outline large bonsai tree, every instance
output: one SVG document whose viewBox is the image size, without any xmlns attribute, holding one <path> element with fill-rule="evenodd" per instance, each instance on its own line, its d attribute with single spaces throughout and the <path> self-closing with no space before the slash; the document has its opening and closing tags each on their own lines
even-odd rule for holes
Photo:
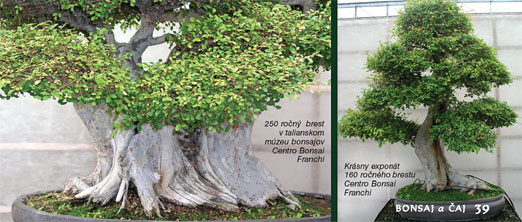
<svg viewBox="0 0 522 222">
<path fill-rule="evenodd" d="M 250 151 L 252 123 L 259 113 L 274 105 L 283 97 L 298 93 L 311 83 L 320 66 L 329 68 L 330 30 L 329 3 L 305 14 L 272 1 L 230 0 L 81 0 L 1 0 L 0 8 L 0 98 L 8 99 L 26 93 L 38 99 L 56 99 L 60 103 L 72 103 L 94 139 L 97 156 L 97 166 L 90 176 L 69 179 L 65 185 L 65 192 L 76 193 L 75 198 L 87 198 L 93 202 L 105 204 L 112 199 L 122 202 L 123 208 L 130 185 L 135 186 L 146 214 L 158 213 L 163 200 L 186 206 L 204 205 L 227 210 L 237 210 L 240 203 L 248 206 L 265 207 L 268 200 L 281 197 L 292 206 L 299 206 L 298 202 L 277 180 Z M 172 50 L 166 62 L 142 63 L 142 55 L 148 47 L 167 42 Z M 129 42 L 117 42 L 112 31 L 117 24 L 123 28 L 138 27 Z M 153 37 L 153 31 L 164 26 L 176 31 L 157 37 Z"/>
<path fill-rule="evenodd" d="M 357 110 L 349 110 L 339 123 L 339 132 L 341 136 L 376 140 L 380 146 L 386 143 L 400 143 L 413 146 L 423 168 L 425 176 L 424 187 L 427 191 L 438 191 L 451 188 L 460 188 L 464 191 L 472 192 L 477 189 L 489 189 L 486 185 L 471 177 L 461 175 L 452 168 L 445 157 L 443 147 L 458 153 L 467 152 L 478 152 L 483 149 L 489 152 L 495 147 L 496 139 L 494 128 L 512 125 L 516 120 L 517 114 L 506 104 L 486 95 L 491 89 L 512 82 L 511 77 L 505 66 L 496 59 L 494 50 L 474 35 L 470 19 L 461 11 L 456 2 L 447 0 L 412 0 L 407 2 L 404 8 L 398 17 L 394 31 L 395 42 L 382 43 L 377 52 L 368 57 L 366 67 L 372 72 L 371 83 L 356 103 Z M 424 108 L 428 109 L 425 120 L 419 124 L 407 118 L 406 113 L 407 109 Z M 458 96 L 459 89 L 464 95 Z"/>
</svg>

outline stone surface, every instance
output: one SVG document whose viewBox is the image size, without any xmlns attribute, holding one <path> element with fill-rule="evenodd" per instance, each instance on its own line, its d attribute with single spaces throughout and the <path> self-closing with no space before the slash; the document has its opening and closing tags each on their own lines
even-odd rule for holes
<svg viewBox="0 0 522 222">
<path fill-rule="evenodd" d="M 40 101 L 28 96 L 9 100 L 0 100 L 0 143 L 89 143 L 91 139 L 85 127 L 74 111 L 72 104 L 60 105 L 54 101 Z"/>
<path fill-rule="evenodd" d="M 383 41 L 387 40 L 390 36 L 390 32 L 386 31 L 391 28 L 392 22 L 391 20 L 383 19 L 362 19 L 355 23 L 350 24 L 344 21 L 338 23 L 338 48 L 339 54 L 350 52 L 357 52 L 357 53 L 369 51 L 373 51 L 377 49 L 379 45 L 379 41 Z M 338 71 L 341 73 L 342 69 Z"/>
<path fill-rule="evenodd" d="M 519 55 L 521 50 L 516 48 L 507 48 L 505 49 L 497 50 L 497 58 L 508 67 L 508 71 L 515 77 L 522 77 L 522 64 L 520 61 Z"/>
<path fill-rule="evenodd" d="M 496 16 L 491 16 L 495 23 L 497 39 L 496 42 L 499 47 L 507 47 L 520 46 L 522 39 L 522 35 L 520 35 L 520 30 L 522 30 L 522 17 L 519 15 L 500 15 Z"/>
<path fill-rule="evenodd" d="M 522 107 L 522 98 L 520 95 L 522 87 L 522 79 L 514 79 L 512 83 L 510 85 L 502 86 L 499 89 L 499 96 L 500 100 L 507 102 L 509 105 L 518 107 L 518 108 Z"/>
<path fill-rule="evenodd" d="M 13 220 L 11 214 L 12 213 L 0 213 L 0 221 L 5 222 L 12 222 Z"/>
<path fill-rule="evenodd" d="M 68 147 L 64 146 L 64 149 L 54 149 L 50 147 L 46 150 L 14 149 L 0 149 L 0 166 L 2 166 L 0 173 L 0 205 L 10 206 L 15 199 L 20 195 L 32 192 L 45 190 L 60 189 L 65 181 L 75 176 L 81 176 L 89 174 L 94 168 L 95 160 L 95 154 L 93 149 L 79 148 L 75 148 L 75 144 Z"/>
<path fill-rule="evenodd" d="M 340 70 L 338 76 L 340 82 L 346 82 L 363 81 L 368 79 L 370 73 L 360 71 L 365 69 L 366 59 L 366 53 L 362 52 L 356 53 L 343 53 L 338 55 L 338 70 Z"/>
<path fill-rule="evenodd" d="M 338 93 L 339 91 L 338 100 L 338 105 L 339 111 L 343 111 L 343 114 L 347 109 L 351 108 L 353 109 L 356 107 L 355 104 L 355 100 L 356 102 L 358 96 L 361 96 L 361 91 L 366 88 L 368 83 L 360 82 L 348 82 L 346 83 L 340 83 L 338 86 Z"/>
<path fill-rule="evenodd" d="M 53 144 L 49 145 L 43 144 L 0 144 L 0 166 L 2 166 L 0 173 L 0 222 L 7 222 L 12 221 L 11 212 L 11 203 L 20 195 L 37 191 L 46 190 L 61 189 L 64 181 L 74 176 L 85 175 L 93 171 L 95 154 L 93 149 L 86 145 L 64 144 Z"/>
</svg>

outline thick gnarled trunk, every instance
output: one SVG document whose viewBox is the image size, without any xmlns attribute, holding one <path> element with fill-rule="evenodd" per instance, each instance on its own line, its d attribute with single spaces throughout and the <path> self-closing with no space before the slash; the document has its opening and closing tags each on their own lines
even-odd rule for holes
<svg viewBox="0 0 522 222">
<path fill-rule="evenodd" d="M 91 201 L 105 204 L 111 200 L 122 201 L 123 208 L 131 182 L 136 188 L 142 205 L 146 213 L 154 212 L 158 214 L 162 205 L 161 200 L 192 207 L 203 205 L 230 211 L 238 210 L 239 203 L 249 206 L 266 207 L 269 200 L 281 197 L 293 207 L 300 205 L 292 194 L 282 188 L 279 182 L 251 152 L 251 139 L 252 123 L 245 123 L 234 127 L 228 132 L 213 132 L 204 128 L 194 133 L 176 132 L 173 127 L 167 126 L 155 131 L 150 125 L 144 125 L 139 133 L 132 129 L 120 132 L 113 137 L 111 135 L 114 118 L 106 112 L 107 106 L 75 105 L 76 110 L 93 137 L 98 159 L 95 170 L 91 175 L 81 178 L 73 178 L 65 183 L 65 192 L 75 193 L 77 198 L 87 198 Z"/>
<path fill-rule="evenodd" d="M 210 175 L 210 178 L 220 178 L 226 187 L 237 196 L 238 200 L 243 204 L 248 206 L 267 207 L 267 200 L 274 199 L 281 197 L 293 206 L 299 205 L 290 192 L 282 190 L 279 182 L 271 173 L 251 151 L 251 134 L 253 123 L 247 123 L 233 128 L 228 132 L 224 132 L 218 133 L 207 130 L 203 130 L 200 136 L 200 150 L 198 156 L 198 168 L 200 173 L 206 177 Z M 211 175 L 208 170 L 213 170 Z"/>
<path fill-rule="evenodd" d="M 434 124 L 435 114 L 439 107 L 439 106 L 429 107 L 429 110 L 425 120 L 418 130 L 415 141 L 415 152 L 421 163 L 425 175 L 424 188 L 428 191 L 441 191 L 446 189 L 455 188 L 461 189 L 463 191 L 468 191 L 471 193 L 478 189 L 488 189 L 488 187 L 482 182 L 470 177 L 460 174 L 448 163 L 444 153 L 442 141 L 438 140 L 431 140 L 429 137 L 429 131 Z"/>
</svg>

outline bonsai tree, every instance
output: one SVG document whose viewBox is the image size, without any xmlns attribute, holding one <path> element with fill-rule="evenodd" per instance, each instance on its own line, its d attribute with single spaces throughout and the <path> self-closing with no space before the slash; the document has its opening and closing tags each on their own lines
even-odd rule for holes
<svg viewBox="0 0 522 222">
<path fill-rule="evenodd" d="M 330 32 L 329 3 L 316 10 L 303 13 L 269 1 L 231 0 L 214 1 L 158 0 L 94 0 L 80 1 L 58 0 L 5 0 L 0 2 L 0 98 L 9 99 L 24 94 L 43 100 L 54 99 L 61 103 L 72 103 L 92 136 L 97 154 L 96 168 L 89 176 L 70 179 L 65 183 L 65 191 L 104 205 L 114 198 L 124 206 L 130 184 L 136 187 L 142 206 L 148 215 L 155 211 L 158 215 L 163 200 L 190 207 L 201 205 L 232 211 L 238 209 L 238 204 L 264 208 L 271 199 L 282 198 L 292 206 L 299 206 L 299 202 L 290 194 L 251 152 L 251 125 L 256 116 L 286 96 L 297 94 L 312 82 L 320 67 L 329 68 Z M 142 63 L 142 56 L 147 47 L 167 42 L 172 49 L 166 62 Z M 123 28 L 138 27 L 129 42 L 117 42 L 112 31 L 117 24 Z M 165 27 L 175 31 L 155 38 L 152 31 Z"/>
<path fill-rule="evenodd" d="M 339 123 L 339 134 L 344 137 L 357 137 L 363 139 L 374 139 L 381 146 L 386 143 L 400 143 L 413 147 L 421 163 L 425 175 L 424 188 L 428 191 L 437 191 L 453 188 L 473 192 L 477 189 L 488 189 L 487 185 L 473 178 L 458 173 L 446 159 L 443 148 L 459 153 L 468 152 L 478 152 L 482 149 L 489 152 L 495 147 L 496 139 L 494 128 L 509 126 L 516 122 L 517 114 L 506 104 L 486 95 L 493 87 L 497 87 L 510 83 L 512 80 L 506 68 L 495 56 L 495 51 L 473 34 L 472 25 L 469 18 L 461 11 L 456 2 L 447 0 L 412 0 L 407 2 L 404 8 L 399 14 L 393 34 L 395 41 L 382 43 L 375 54 L 368 56 L 366 66 L 372 73 L 370 86 L 363 91 L 356 104 L 357 110 L 348 110 Z M 419 123 L 407 118 L 406 109 L 427 108 L 428 112 L 423 122 Z"/>
</svg>

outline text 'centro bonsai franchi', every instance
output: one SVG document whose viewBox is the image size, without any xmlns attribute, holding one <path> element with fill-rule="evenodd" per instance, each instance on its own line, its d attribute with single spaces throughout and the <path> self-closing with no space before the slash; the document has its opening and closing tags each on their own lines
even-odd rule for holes
<svg viewBox="0 0 522 222">
<path fill-rule="evenodd" d="M 357 110 L 349 110 L 339 123 L 339 132 L 341 136 L 376 140 L 380 146 L 386 143 L 399 143 L 412 146 L 420 161 L 425 175 L 423 188 L 428 191 L 438 191 L 454 188 L 473 193 L 476 189 L 488 189 L 488 185 L 474 178 L 460 174 L 447 162 L 443 148 L 459 153 L 466 152 L 478 152 L 482 149 L 491 153 L 496 143 L 496 135 L 494 128 L 509 126 L 516 122 L 517 114 L 506 104 L 486 95 L 494 88 L 510 83 L 512 79 L 504 64 L 499 62 L 493 49 L 473 34 L 472 25 L 468 16 L 462 12 L 455 1 L 443 0 L 413 0 L 407 2 L 404 8 L 399 14 L 393 33 L 393 41 L 382 43 L 376 53 L 368 56 L 366 66 L 372 74 L 370 78 L 372 82 L 357 101 Z M 423 122 L 418 123 L 407 118 L 407 110 L 425 108 L 429 110 Z M 456 92 L 464 92 L 463 96 L 458 96 Z"/>
<path fill-rule="evenodd" d="M 93 0 L 79 1 L 57 0 L 0 0 L 0 98 L 7 99 L 26 93 L 40 100 L 55 99 L 62 103 L 72 103 L 94 139 L 97 153 L 97 164 L 94 172 L 86 177 L 69 179 L 65 185 L 65 192 L 74 193 L 76 198 L 87 198 L 92 202 L 105 204 L 112 200 L 121 201 L 123 208 L 130 184 L 135 185 L 142 206 L 147 214 L 160 213 L 161 200 L 185 206 L 207 206 L 230 211 L 238 210 L 239 204 L 258 207 L 267 206 L 267 201 L 280 197 L 293 207 L 299 206 L 299 201 L 288 192 L 251 152 L 251 137 L 252 121 L 269 106 L 274 106 L 284 97 L 297 94 L 312 83 L 320 67 L 329 69 L 330 49 L 330 3 L 321 8 L 304 13 L 270 1 L 232 0 L 217 1 L 145 0 Z M 142 56 L 146 48 L 167 42 L 172 49 L 166 62 L 142 63 Z M 117 42 L 112 31 L 117 25 L 123 29 L 136 27 L 137 31 L 128 42 Z M 153 37 L 153 31 L 164 26 L 174 31 L 158 37 Z"/>
</svg>

